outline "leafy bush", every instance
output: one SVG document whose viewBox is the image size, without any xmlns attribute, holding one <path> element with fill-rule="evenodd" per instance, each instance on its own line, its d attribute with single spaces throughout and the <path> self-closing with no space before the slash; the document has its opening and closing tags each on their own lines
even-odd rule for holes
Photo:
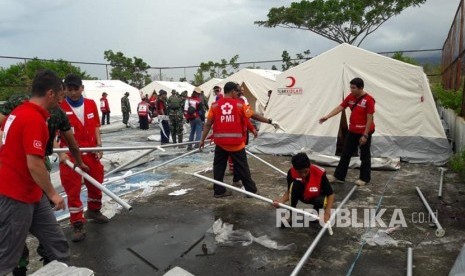
<svg viewBox="0 0 465 276">
<path fill-rule="evenodd" d="M 440 103 L 443 107 L 452 109 L 453 110 L 458 114 L 460 113 L 462 100 L 462 91 L 458 91 L 448 90 L 444 89 L 441 84 L 433 84 L 432 89 L 433 95 L 436 101 Z"/>
<path fill-rule="evenodd" d="M 458 173 L 464 180 L 465 178 L 465 149 L 455 154 L 450 161 L 450 166 L 452 170 Z"/>
</svg>

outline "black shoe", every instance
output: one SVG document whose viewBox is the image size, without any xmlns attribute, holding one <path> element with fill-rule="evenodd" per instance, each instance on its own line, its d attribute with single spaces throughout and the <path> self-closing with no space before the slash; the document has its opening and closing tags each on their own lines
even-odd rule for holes
<svg viewBox="0 0 465 276">
<path fill-rule="evenodd" d="M 230 190 L 226 190 L 223 194 L 214 194 L 215 199 L 216 198 L 220 198 L 227 197 L 232 195 L 232 192 Z"/>
<path fill-rule="evenodd" d="M 27 275 L 26 271 L 27 273 L 27 268 L 25 267 L 15 267 L 12 272 L 12 275 L 15 276 L 25 276 Z"/>
</svg>

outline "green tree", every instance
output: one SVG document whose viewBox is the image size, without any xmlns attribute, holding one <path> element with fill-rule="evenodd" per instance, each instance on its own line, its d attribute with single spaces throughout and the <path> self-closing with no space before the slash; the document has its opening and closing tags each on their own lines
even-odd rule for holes
<svg viewBox="0 0 465 276">
<path fill-rule="evenodd" d="M 271 68 L 271 70 L 278 70 L 278 69 L 274 64 Z"/>
<path fill-rule="evenodd" d="M 0 100 L 5 100 L 9 98 L 9 96 L 15 93 L 29 93 L 33 78 L 38 70 L 49 69 L 57 73 L 58 76 L 62 78 L 71 73 L 78 75 L 83 79 L 96 79 L 80 69 L 80 68 L 71 64 L 70 62 L 62 60 L 40 60 L 36 58 L 29 60 L 25 63 L 20 63 L 14 64 L 6 68 L 0 68 Z"/>
<path fill-rule="evenodd" d="M 193 80 L 194 85 L 200 85 L 204 83 L 212 78 L 225 78 L 233 74 L 239 67 L 238 60 L 240 55 L 234 55 L 229 61 L 225 59 L 221 59 L 220 62 L 209 61 L 207 62 L 202 62 L 194 75 L 194 82 Z"/>
<path fill-rule="evenodd" d="M 300 53 L 296 54 L 296 58 L 294 59 L 292 59 L 288 52 L 285 50 L 284 50 L 281 57 L 282 57 L 282 71 L 285 71 L 292 67 L 299 65 L 301 61 L 305 59 L 306 60 L 310 59 L 310 54 L 311 54 L 310 50 L 306 50 L 302 53 Z"/>
<path fill-rule="evenodd" d="M 121 80 L 122 81 L 138 88 L 142 88 L 143 87 L 151 82 L 150 76 L 147 71 L 150 67 L 143 59 L 136 57 L 131 58 L 127 57 L 121 52 L 117 52 L 115 53 L 111 50 L 106 50 L 104 53 L 104 58 L 109 62 L 112 67 L 111 74 L 110 72 L 111 79 Z"/>
<path fill-rule="evenodd" d="M 397 60 L 402 61 L 409 64 L 416 65 L 418 66 L 420 64 L 414 58 L 410 57 L 404 55 L 403 52 L 400 51 L 393 54 L 392 58 Z"/>
<path fill-rule="evenodd" d="M 419 6 L 427 1 L 425 0 L 322 0 L 317 0 L 309 1 L 303 0 L 300 2 L 292 2 L 289 7 L 274 7 L 269 10 L 266 21 L 256 21 L 255 24 L 270 28 L 278 27 L 287 28 L 293 28 L 311 31 L 328 39 L 341 43 L 346 43 L 359 46 L 364 40 L 369 35 L 378 29 L 381 25 L 392 17 L 399 14 L 405 9 L 412 6 Z"/>
</svg>

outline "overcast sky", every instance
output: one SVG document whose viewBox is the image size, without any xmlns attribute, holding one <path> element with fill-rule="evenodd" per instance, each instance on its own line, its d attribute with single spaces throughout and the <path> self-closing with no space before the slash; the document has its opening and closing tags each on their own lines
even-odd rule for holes
<svg viewBox="0 0 465 276">
<path fill-rule="evenodd" d="M 228 59 L 236 54 L 240 55 L 239 61 L 250 61 L 280 59 L 283 50 L 287 50 L 293 55 L 310 48 L 312 56 L 322 53 L 338 44 L 308 31 L 283 29 L 268 29 L 252 24 L 256 20 L 264 20 L 269 9 L 275 6 L 289 5 L 292 1 L 264 0 L 198 0 L 172 0 L 168 1 L 154 0 L 81 0 L 77 1 L 61 0 L 0 0 L 0 56 L 36 57 L 50 59 L 62 59 L 74 61 L 104 62 L 103 52 L 108 49 L 122 52 L 128 57 L 138 56 L 152 66 L 174 66 L 197 65 L 202 61 Z M 375 52 L 401 50 L 442 48 L 460 0 L 429 0 L 420 7 L 407 9 L 398 16 L 392 18 L 365 40 L 361 47 Z M 96 77 L 105 78 L 105 68 L 87 66 L 83 68 Z M 163 72 L 177 79 L 184 74 L 182 69 Z M 6 66 L 16 61 L 0 59 L 0 66 Z M 186 76 L 191 80 L 194 69 L 189 69 Z M 262 68 L 270 69 L 270 64 L 261 64 Z"/>
</svg>

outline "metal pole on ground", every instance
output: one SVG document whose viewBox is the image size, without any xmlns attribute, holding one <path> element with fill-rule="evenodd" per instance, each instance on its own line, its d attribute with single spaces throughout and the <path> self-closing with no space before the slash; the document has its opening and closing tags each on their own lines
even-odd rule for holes
<svg viewBox="0 0 465 276">
<path fill-rule="evenodd" d="M 356 184 L 355 186 L 351 189 L 347 195 L 339 205 L 335 212 L 332 214 L 329 220 L 320 231 L 308 249 L 295 268 L 291 274 L 291 276 L 297 276 L 300 271 L 315 248 L 326 230 L 330 224 L 335 218 L 340 211 L 341 209 L 346 203 L 357 188 Z"/>
<path fill-rule="evenodd" d="M 407 276 L 412 276 L 413 274 L 413 249 L 410 247 L 409 246 L 407 253 Z"/>
<path fill-rule="evenodd" d="M 228 184 L 213 179 L 199 174 L 198 172 L 192 174 L 197 177 L 218 185 L 228 188 L 235 191 L 246 195 L 260 200 L 271 204 L 274 202 L 270 199 L 256 194 L 251 192 L 246 191 Z M 290 206 L 280 203 L 279 206 L 280 207 L 288 210 L 294 212 L 310 217 L 317 220 L 321 219 L 316 215 L 310 213 Z M 328 222 L 327 224 L 326 222 L 325 227 L 327 226 L 329 230 L 328 230 L 331 236 L 333 233 L 331 227 Z"/>
<path fill-rule="evenodd" d="M 273 165 L 259 157 L 247 150 L 246 149 L 247 154 L 248 154 L 253 157 L 270 167 L 282 174 L 286 176 L 287 176 L 287 173 L 286 173 Z"/>
<path fill-rule="evenodd" d="M 88 181 L 97 188 L 99 189 L 110 197 L 114 200 L 124 208 L 128 210 L 131 210 L 132 208 L 128 203 L 124 201 L 96 180 L 90 176 L 90 175 L 83 171 L 78 167 L 75 167 L 75 164 L 70 161 L 71 160 L 66 160 L 65 163 L 71 168 L 86 179 Z"/>
<path fill-rule="evenodd" d="M 173 144 L 157 145 L 156 147 L 155 145 L 151 146 L 135 146 L 129 147 L 131 146 L 111 147 L 98 147 L 80 148 L 81 153 L 82 152 L 88 152 L 109 151 L 116 151 L 137 150 L 146 150 L 151 149 L 166 148 L 182 146 L 187 145 L 197 144 L 200 142 L 196 141 L 191 141 L 193 142 L 188 142 Z M 58 153 L 69 152 L 69 148 L 54 148 L 53 152 Z"/>
<path fill-rule="evenodd" d="M 443 180 L 445 171 L 448 169 L 441 167 L 439 169 L 440 173 L 440 177 L 438 193 L 438 198 L 442 198 L 443 184 Z"/>
<path fill-rule="evenodd" d="M 438 237 L 442 237 L 445 235 L 445 231 L 440 224 L 436 216 L 432 210 L 430 206 L 419 188 L 420 187 L 416 187 L 417 192 L 424 205 L 428 211 L 430 215 L 433 220 L 433 222 L 436 226 L 437 228 L 435 232 L 435 235 Z"/>
<path fill-rule="evenodd" d="M 183 154 L 172 159 L 166 161 L 162 163 L 152 167 L 136 172 L 130 175 L 124 176 L 119 177 L 109 181 L 102 183 L 105 185 L 124 179 L 137 175 L 150 171 L 154 170 L 160 167 L 173 162 L 177 160 L 187 156 L 201 151 L 202 150 L 197 149 Z"/>
<path fill-rule="evenodd" d="M 150 154 L 156 150 L 166 151 L 164 149 L 159 146 L 159 147 L 144 152 L 130 160 L 116 168 L 108 172 L 103 176 L 106 177 L 126 167 L 136 161 Z"/>
</svg>

